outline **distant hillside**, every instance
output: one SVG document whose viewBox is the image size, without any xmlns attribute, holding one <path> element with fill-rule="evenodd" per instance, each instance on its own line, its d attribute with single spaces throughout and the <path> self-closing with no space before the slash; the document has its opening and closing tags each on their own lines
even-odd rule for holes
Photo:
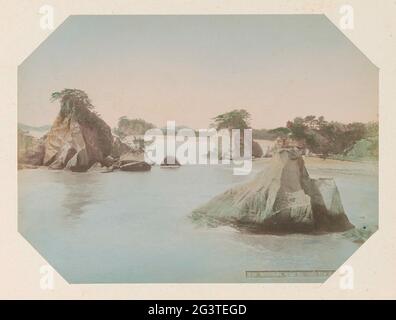
<svg viewBox="0 0 396 320">
<path fill-rule="evenodd" d="M 185 129 L 189 129 L 194 131 L 196 136 L 197 134 L 198 136 L 198 131 L 187 126 L 183 125 L 177 125 L 179 126 L 175 126 L 175 134 L 177 134 L 180 130 Z M 167 127 L 165 126 L 160 129 L 163 133 L 165 135 L 167 135 Z"/>
<path fill-rule="evenodd" d="M 252 135 L 253 139 L 266 140 L 276 140 L 276 138 L 281 137 L 286 137 L 290 132 L 291 131 L 287 128 L 283 127 L 277 127 L 279 128 L 271 129 L 272 130 L 264 129 L 253 129 Z"/>
<path fill-rule="evenodd" d="M 371 138 L 362 139 L 357 142 L 353 147 L 346 155 L 346 159 L 356 160 L 363 159 L 378 159 L 378 137 L 369 137 Z"/>
<path fill-rule="evenodd" d="M 279 127 L 271 130 L 263 129 L 253 129 L 253 138 L 257 140 L 268 140 L 273 141 L 280 137 L 287 137 L 291 140 L 297 141 L 302 148 L 308 149 L 311 154 L 319 155 L 325 158 L 329 157 L 331 158 L 345 160 L 356 160 L 354 161 L 365 160 L 378 159 L 378 135 L 379 129 L 378 122 L 375 121 L 367 123 L 353 122 L 346 124 L 334 121 L 327 121 L 322 117 L 311 116 L 299 117 L 287 122 L 286 127 Z"/>
<path fill-rule="evenodd" d="M 49 125 L 45 125 L 37 127 L 28 125 L 22 123 L 18 123 L 18 129 L 20 129 L 24 131 L 33 131 L 46 132 L 52 127 Z"/>
<path fill-rule="evenodd" d="M 379 153 L 379 129 L 378 122 L 370 122 L 365 125 L 366 129 L 364 137 L 356 142 L 352 147 L 346 150 L 343 155 L 343 159 L 348 160 L 373 160 L 378 159 Z"/>
<path fill-rule="evenodd" d="M 51 127 L 50 125 L 45 125 L 37 127 L 24 124 L 20 123 L 18 123 L 18 131 L 21 131 L 28 135 L 33 136 L 31 137 L 39 138 L 41 137 L 49 131 Z"/>
</svg>

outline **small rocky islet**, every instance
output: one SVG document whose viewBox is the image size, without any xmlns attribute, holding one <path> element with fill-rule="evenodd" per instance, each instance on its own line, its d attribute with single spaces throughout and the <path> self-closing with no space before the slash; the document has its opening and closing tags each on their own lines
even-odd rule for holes
<svg viewBox="0 0 396 320">
<path fill-rule="evenodd" d="M 268 168 L 258 173 L 256 177 L 249 182 L 230 189 L 214 198 L 204 205 L 198 208 L 192 213 L 191 218 L 198 223 L 210 226 L 230 225 L 239 229 L 260 233 L 277 233 L 312 232 L 318 233 L 327 232 L 342 232 L 354 228 L 345 213 L 339 192 L 334 180 L 330 178 L 324 178 L 314 179 L 310 177 L 304 163 L 303 157 L 297 149 L 279 149 L 273 156 Z"/>
</svg>

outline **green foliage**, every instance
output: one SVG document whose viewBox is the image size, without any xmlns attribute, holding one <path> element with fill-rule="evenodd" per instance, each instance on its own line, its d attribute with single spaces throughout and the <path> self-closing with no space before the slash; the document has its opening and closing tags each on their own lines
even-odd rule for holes
<svg viewBox="0 0 396 320">
<path fill-rule="evenodd" d="M 372 137 L 368 138 L 362 139 L 356 142 L 354 146 L 347 151 L 345 155 L 343 155 L 342 159 L 352 160 L 369 159 L 378 158 L 378 139 L 374 138 L 375 137 Z"/>
<path fill-rule="evenodd" d="M 292 138 L 298 141 L 302 141 L 309 150 L 315 153 L 321 154 L 325 157 L 331 154 L 345 154 L 354 146 L 356 142 L 366 137 L 370 134 L 375 135 L 379 128 L 373 124 L 368 125 L 357 122 L 346 124 L 332 121 L 330 122 L 326 121 L 323 117 L 316 118 L 316 116 L 306 116 L 305 118 L 297 117 L 292 121 L 288 121 L 287 126 L 291 133 Z"/>
<path fill-rule="evenodd" d="M 379 127 L 378 122 L 370 122 L 366 124 L 367 136 L 368 137 L 378 137 L 379 133 Z"/>
<path fill-rule="evenodd" d="M 83 90 L 77 89 L 64 89 L 59 92 L 53 92 L 51 95 L 51 102 L 60 101 L 60 114 L 63 118 L 68 116 L 72 117 L 82 124 L 86 124 L 91 126 L 102 125 L 104 121 L 100 119 L 100 115 L 95 111 L 91 101 L 88 96 Z"/>
<path fill-rule="evenodd" d="M 249 128 L 250 116 L 250 114 L 244 109 L 240 109 L 238 110 L 236 109 L 229 112 L 222 114 L 219 115 L 213 118 L 214 122 L 213 126 L 217 129 L 215 130 L 228 129 L 245 129 Z"/>
<path fill-rule="evenodd" d="M 63 118 L 69 115 L 74 113 L 83 112 L 86 110 L 93 110 L 94 108 L 88 96 L 83 90 L 77 89 L 64 89 L 59 92 L 53 92 L 51 95 L 51 102 L 60 101 L 61 108 L 60 113 Z"/>
<path fill-rule="evenodd" d="M 286 127 L 277 127 L 279 128 L 272 129 L 268 131 L 271 134 L 275 136 L 275 138 L 280 137 L 285 137 L 289 135 L 290 133 L 290 129 Z"/>
<path fill-rule="evenodd" d="M 253 129 L 252 136 L 253 134 L 253 139 L 270 140 L 276 140 L 276 138 L 281 137 L 287 137 L 291 130 L 285 127 L 279 127 L 274 129 L 269 130 L 265 129 Z"/>
<path fill-rule="evenodd" d="M 117 127 L 113 129 L 114 133 L 118 135 L 121 138 L 123 138 L 130 135 L 144 135 L 146 131 L 155 127 L 152 123 L 146 122 L 145 120 L 141 119 L 129 119 L 125 116 L 121 117 L 120 116 Z"/>
</svg>

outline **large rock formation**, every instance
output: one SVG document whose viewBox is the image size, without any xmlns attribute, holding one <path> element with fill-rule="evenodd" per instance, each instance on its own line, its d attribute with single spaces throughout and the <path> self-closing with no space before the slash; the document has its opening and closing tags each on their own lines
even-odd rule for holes
<svg viewBox="0 0 396 320">
<path fill-rule="evenodd" d="M 304 160 L 297 150 L 289 149 L 282 149 L 274 155 L 268 170 L 259 173 L 251 182 L 235 187 L 216 197 L 203 206 L 195 210 L 192 215 L 193 219 L 210 225 L 229 224 L 239 227 L 246 228 L 252 231 L 260 232 L 340 232 L 353 228 L 344 211 L 338 189 L 333 179 L 311 179 L 304 165 Z"/>
<path fill-rule="evenodd" d="M 52 169 L 66 169 L 78 172 L 84 172 L 93 167 L 90 171 L 109 172 L 119 168 L 126 171 L 147 171 L 151 166 L 143 161 L 144 144 L 141 140 L 134 138 L 133 142 L 138 142 L 138 146 L 134 148 L 125 143 L 118 137 L 113 137 L 110 127 L 97 114 L 88 96 L 84 91 L 77 89 L 64 89 L 59 92 L 52 92 L 51 101 L 60 101 L 60 111 L 49 131 L 43 139 L 39 140 L 27 135 L 22 131 L 18 131 L 18 153 L 19 167 L 43 165 L 48 166 Z M 142 119 L 131 123 L 140 124 L 145 123 Z M 122 118 L 122 124 L 128 119 Z"/>
<path fill-rule="evenodd" d="M 61 169 L 65 168 L 74 171 L 86 171 L 92 165 L 97 162 L 101 162 L 112 152 L 113 140 L 110 127 L 100 118 L 93 112 L 87 109 L 83 109 L 76 112 L 75 111 L 65 115 L 61 113 L 58 115 L 47 136 L 45 142 L 45 153 L 43 161 L 44 165 L 48 165 L 51 169 Z"/>
</svg>

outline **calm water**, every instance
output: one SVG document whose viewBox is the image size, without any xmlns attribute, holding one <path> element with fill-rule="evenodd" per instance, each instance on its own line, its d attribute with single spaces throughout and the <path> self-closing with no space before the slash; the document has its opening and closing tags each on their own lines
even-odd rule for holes
<svg viewBox="0 0 396 320">
<path fill-rule="evenodd" d="M 339 267 L 359 246 L 341 234 L 315 235 L 301 235 L 297 234 L 284 236 L 244 234 L 227 227 L 213 229 L 197 228 L 187 217 L 193 209 L 234 185 L 252 178 L 252 174 L 268 166 L 268 160 L 254 162 L 254 172 L 248 176 L 233 176 L 231 167 L 213 166 L 185 166 L 175 170 L 155 167 L 149 172 L 77 173 L 40 169 L 19 171 L 19 230 L 27 239 L 68 282 L 75 283 L 135 282 L 247 282 L 268 281 L 268 279 L 247 279 L 244 273 L 248 270 L 285 270 L 334 269 Z M 311 176 L 334 177 L 340 190 L 345 210 L 352 223 L 360 227 L 373 227 L 378 225 L 378 189 L 376 164 L 307 159 L 306 163 Z M 313 278 L 300 281 L 314 281 Z"/>
</svg>

